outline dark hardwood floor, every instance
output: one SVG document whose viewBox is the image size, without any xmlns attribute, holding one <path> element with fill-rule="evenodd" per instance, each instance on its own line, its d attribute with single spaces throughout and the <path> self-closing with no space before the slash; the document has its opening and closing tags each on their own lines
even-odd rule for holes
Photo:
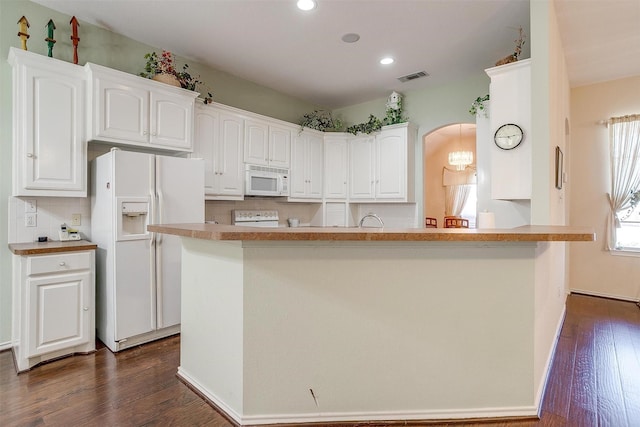
<svg viewBox="0 0 640 427">
<path fill-rule="evenodd" d="M 19 375 L 15 373 L 11 352 L 0 352 L 0 426 L 228 426 L 232 425 L 177 379 L 175 375 L 179 360 L 179 336 L 166 339 L 114 354 L 102 345 L 93 355 L 69 357 L 45 364 Z M 610 426 L 615 427 L 640 426 L 640 309 L 632 303 L 573 294 L 568 297 L 566 318 L 557 347 L 539 421 L 505 422 L 467 422 L 462 425 L 521 426 Z M 430 426 L 459 425 L 463 423 L 421 423 Z M 379 426 L 384 424 L 373 422 L 343 425 Z"/>
</svg>

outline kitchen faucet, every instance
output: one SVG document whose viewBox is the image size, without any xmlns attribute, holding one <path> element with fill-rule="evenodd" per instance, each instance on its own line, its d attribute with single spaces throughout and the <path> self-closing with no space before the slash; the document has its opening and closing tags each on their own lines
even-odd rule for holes
<svg viewBox="0 0 640 427">
<path fill-rule="evenodd" d="M 374 213 L 371 213 L 371 212 L 362 217 L 362 218 L 359 223 L 359 228 L 362 228 L 364 223 L 365 219 L 369 217 L 374 218 L 380 223 L 380 227 L 383 228 L 384 226 L 384 224 L 382 220 L 379 216 Z"/>
</svg>

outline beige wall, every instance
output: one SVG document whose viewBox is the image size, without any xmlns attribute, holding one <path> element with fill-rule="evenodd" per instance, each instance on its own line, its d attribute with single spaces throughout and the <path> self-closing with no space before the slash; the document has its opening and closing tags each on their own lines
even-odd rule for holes
<svg viewBox="0 0 640 427">
<path fill-rule="evenodd" d="M 637 257 L 614 256 L 605 250 L 605 222 L 609 211 L 606 193 L 610 192 L 610 175 L 608 141 L 608 129 L 597 122 L 613 117 L 640 113 L 640 75 L 623 79 L 575 88 L 571 92 L 571 137 L 572 151 L 569 180 L 572 189 L 570 203 L 570 221 L 572 225 L 594 227 L 599 242 L 587 245 L 571 244 L 570 251 L 570 286 L 571 290 L 626 299 L 638 300 L 640 296 L 640 264 Z"/>
<path fill-rule="evenodd" d="M 571 157 L 570 149 L 565 142 L 564 122 L 569 115 L 569 92 L 568 75 L 553 1 L 531 1 L 532 79 L 532 132 L 533 148 L 532 153 L 533 169 L 531 216 L 531 224 L 565 224 L 566 207 L 564 201 L 568 193 L 568 186 L 561 190 L 555 189 L 554 174 L 555 147 L 559 146 L 564 149 L 566 159 Z M 537 380 L 543 378 L 550 363 L 550 359 L 564 311 L 567 287 L 567 270 L 566 243 L 557 242 L 546 245 L 540 243 L 538 247 L 539 262 L 536 266 L 535 315 L 535 326 L 534 341 L 535 345 L 534 376 Z M 538 401 L 542 397 L 545 381 L 539 381 L 536 392 Z"/>
</svg>

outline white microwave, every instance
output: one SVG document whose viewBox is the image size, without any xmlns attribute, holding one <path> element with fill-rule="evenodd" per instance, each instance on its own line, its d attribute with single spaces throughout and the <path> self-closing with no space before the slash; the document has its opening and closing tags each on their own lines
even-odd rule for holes
<svg viewBox="0 0 640 427">
<path fill-rule="evenodd" d="M 256 165 L 246 165 L 245 172 L 245 195 L 254 196 L 289 196 L 289 169 L 276 168 Z"/>
</svg>

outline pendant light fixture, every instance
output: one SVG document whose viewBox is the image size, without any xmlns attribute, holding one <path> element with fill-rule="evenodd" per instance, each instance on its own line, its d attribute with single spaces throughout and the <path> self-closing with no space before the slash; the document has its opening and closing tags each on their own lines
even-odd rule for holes
<svg viewBox="0 0 640 427">
<path fill-rule="evenodd" d="M 473 151 L 455 151 L 449 153 L 448 157 L 448 161 L 451 166 L 455 166 L 457 170 L 463 170 L 469 165 L 473 163 Z M 459 126 L 459 138 L 458 142 L 459 146 L 462 144 L 462 123 Z"/>
</svg>

